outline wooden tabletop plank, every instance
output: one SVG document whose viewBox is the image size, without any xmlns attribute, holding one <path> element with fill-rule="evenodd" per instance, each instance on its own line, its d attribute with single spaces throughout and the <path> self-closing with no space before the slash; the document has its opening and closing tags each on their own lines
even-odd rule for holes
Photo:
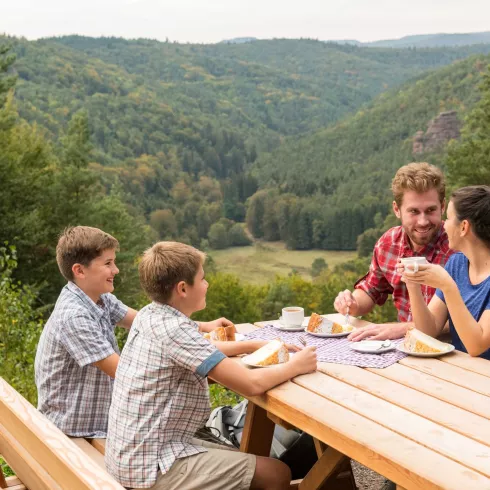
<svg viewBox="0 0 490 490">
<path fill-rule="evenodd" d="M 480 374 L 484 376 L 490 377 L 490 361 L 486 359 L 478 357 L 473 357 L 466 353 L 458 351 L 453 351 L 452 355 L 443 356 L 439 357 L 440 361 L 457 366 L 464 369 Z"/>
<path fill-rule="evenodd" d="M 455 385 L 463 387 L 486 396 L 490 396 L 490 383 L 487 377 L 467 370 L 440 360 L 436 358 L 421 358 L 409 356 L 399 361 L 400 364 L 450 382 Z"/>
<path fill-rule="evenodd" d="M 318 395 L 292 382 L 287 382 L 269 391 L 266 395 L 250 398 L 253 402 L 353 459 L 370 468 L 409 490 L 422 489 L 427 490 L 444 488 L 450 490 L 490 489 L 490 482 L 489 478 L 458 463 L 403 436 Z"/>
<path fill-rule="evenodd" d="M 394 364 L 385 369 L 369 368 L 366 370 L 382 376 L 426 394 L 486 418 L 490 418 L 490 399 L 485 396 L 468 389 L 461 387 L 426 373 L 398 364 Z"/>
<path fill-rule="evenodd" d="M 328 363 L 319 363 L 318 370 L 350 385 L 367 392 L 414 413 L 482 443 L 490 446 L 490 420 L 438 399 L 428 394 L 423 393 L 372 372 L 353 366 Z"/>
<path fill-rule="evenodd" d="M 490 477 L 490 448 L 482 443 L 473 440 L 391 403 L 320 372 L 296 377 L 293 382 L 350 410 L 406 437 L 449 458 L 483 474 Z M 325 423 L 328 423 L 329 415 L 327 412 L 324 416 Z"/>
</svg>

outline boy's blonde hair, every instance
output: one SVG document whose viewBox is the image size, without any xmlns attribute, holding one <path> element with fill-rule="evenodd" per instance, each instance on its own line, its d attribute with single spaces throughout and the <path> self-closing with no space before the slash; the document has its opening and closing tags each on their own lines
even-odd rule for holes
<svg viewBox="0 0 490 490">
<path fill-rule="evenodd" d="M 439 195 L 439 199 L 442 205 L 445 198 L 445 179 L 441 170 L 433 165 L 424 162 L 420 163 L 411 163 L 400 168 L 396 174 L 392 181 L 392 190 L 395 202 L 399 208 L 402 204 L 404 192 L 410 190 L 414 191 L 418 193 L 423 193 L 435 189 Z"/>
<path fill-rule="evenodd" d="M 60 235 L 56 249 L 56 257 L 59 269 L 62 275 L 69 281 L 73 281 L 74 277 L 72 269 L 73 265 L 78 263 L 88 267 L 91 261 L 98 257 L 106 250 L 119 250 L 119 242 L 109 234 L 97 228 L 83 226 L 67 227 Z"/>
<path fill-rule="evenodd" d="M 167 303 L 171 296 L 174 286 L 181 281 L 183 281 L 192 286 L 194 283 L 194 279 L 199 269 L 204 263 L 206 256 L 204 253 L 191 246 L 177 242 L 163 241 L 157 243 L 144 252 L 143 256 L 139 264 L 139 273 L 141 286 L 147 295 L 153 300 L 162 303 Z"/>
</svg>

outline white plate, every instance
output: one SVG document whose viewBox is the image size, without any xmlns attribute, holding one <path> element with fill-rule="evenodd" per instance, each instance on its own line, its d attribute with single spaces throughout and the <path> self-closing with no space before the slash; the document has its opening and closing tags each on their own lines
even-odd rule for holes
<svg viewBox="0 0 490 490">
<path fill-rule="evenodd" d="M 280 365 L 278 364 L 274 364 L 265 366 L 261 365 L 252 364 L 246 361 L 248 356 L 246 356 L 242 358 L 243 363 L 248 367 L 261 368 L 270 368 L 276 366 Z M 289 352 L 289 360 L 291 360 L 292 356 L 294 356 L 295 353 L 293 352 Z M 280 364 L 284 364 L 286 363 L 282 363 Z"/>
<path fill-rule="evenodd" d="M 348 346 L 353 350 L 364 353 L 376 354 L 380 354 L 394 349 L 397 346 L 392 342 L 390 340 L 390 345 L 385 347 L 381 347 L 382 343 L 388 341 L 364 340 L 365 341 L 353 342 Z"/>
<path fill-rule="evenodd" d="M 235 340 L 237 341 L 241 341 L 245 340 L 245 336 L 244 334 L 236 333 L 235 336 Z"/>
<path fill-rule="evenodd" d="M 456 349 L 455 348 L 452 344 L 447 344 L 447 350 L 442 352 L 428 353 L 423 353 L 413 352 L 405 350 L 403 344 L 400 344 L 396 346 L 397 350 L 406 354 L 417 357 L 438 357 L 449 353 Z"/>
<path fill-rule="evenodd" d="M 306 327 L 305 326 L 304 330 L 307 334 L 318 337 L 329 338 L 344 337 L 350 334 L 352 331 L 337 333 L 316 333 L 308 331 Z"/>
</svg>

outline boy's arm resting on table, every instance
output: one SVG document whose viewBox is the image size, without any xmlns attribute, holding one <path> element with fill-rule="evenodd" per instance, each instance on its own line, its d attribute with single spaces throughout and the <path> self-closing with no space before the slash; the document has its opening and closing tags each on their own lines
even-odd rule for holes
<svg viewBox="0 0 490 490">
<path fill-rule="evenodd" d="M 288 362 L 265 369 L 248 369 L 238 362 L 227 358 L 224 359 L 212 369 L 207 373 L 212 379 L 228 388 L 245 396 L 255 396 L 260 395 L 272 388 L 298 375 L 315 371 L 317 366 L 316 349 L 310 346 L 295 354 L 295 356 Z"/>
<path fill-rule="evenodd" d="M 210 341 L 217 349 L 228 357 L 233 357 L 238 355 L 251 353 L 266 345 L 270 341 L 258 340 L 247 340 L 243 341 Z M 286 344 L 287 350 L 296 352 L 302 350 L 301 348 L 295 345 Z"/>
<path fill-rule="evenodd" d="M 93 363 L 93 365 L 114 379 L 120 356 L 116 353 L 114 353 L 109 356 L 99 361 Z"/>
<path fill-rule="evenodd" d="M 129 330 L 131 327 L 135 317 L 138 311 L 131 308 L 128 308 L 128 310 L 126 314 L 122 320 L 117 323 L 118 326 Z"/>
</svg>

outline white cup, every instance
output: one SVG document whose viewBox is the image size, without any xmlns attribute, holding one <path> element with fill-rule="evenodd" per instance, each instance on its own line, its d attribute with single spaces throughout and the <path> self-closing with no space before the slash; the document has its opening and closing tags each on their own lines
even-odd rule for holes
<svg viewBox="0 0 490 490">
<path fill-rule="evenodd" d="M 290 306 L 282 309 L 281 322 L 286 326 L 297 326 L 302 325 L 304 318 L 304 310 L 302 307 L 294 306 Z"/>
<path fill-rule="evenodd" d="M 404 265 L 406 272 L 411 273 L 417 273 L 419 270 L 419 265 L 428 264 L 427 258 L 423 257 L 406 257 L 400 259 L 402 264 Z"/>
</svg>

